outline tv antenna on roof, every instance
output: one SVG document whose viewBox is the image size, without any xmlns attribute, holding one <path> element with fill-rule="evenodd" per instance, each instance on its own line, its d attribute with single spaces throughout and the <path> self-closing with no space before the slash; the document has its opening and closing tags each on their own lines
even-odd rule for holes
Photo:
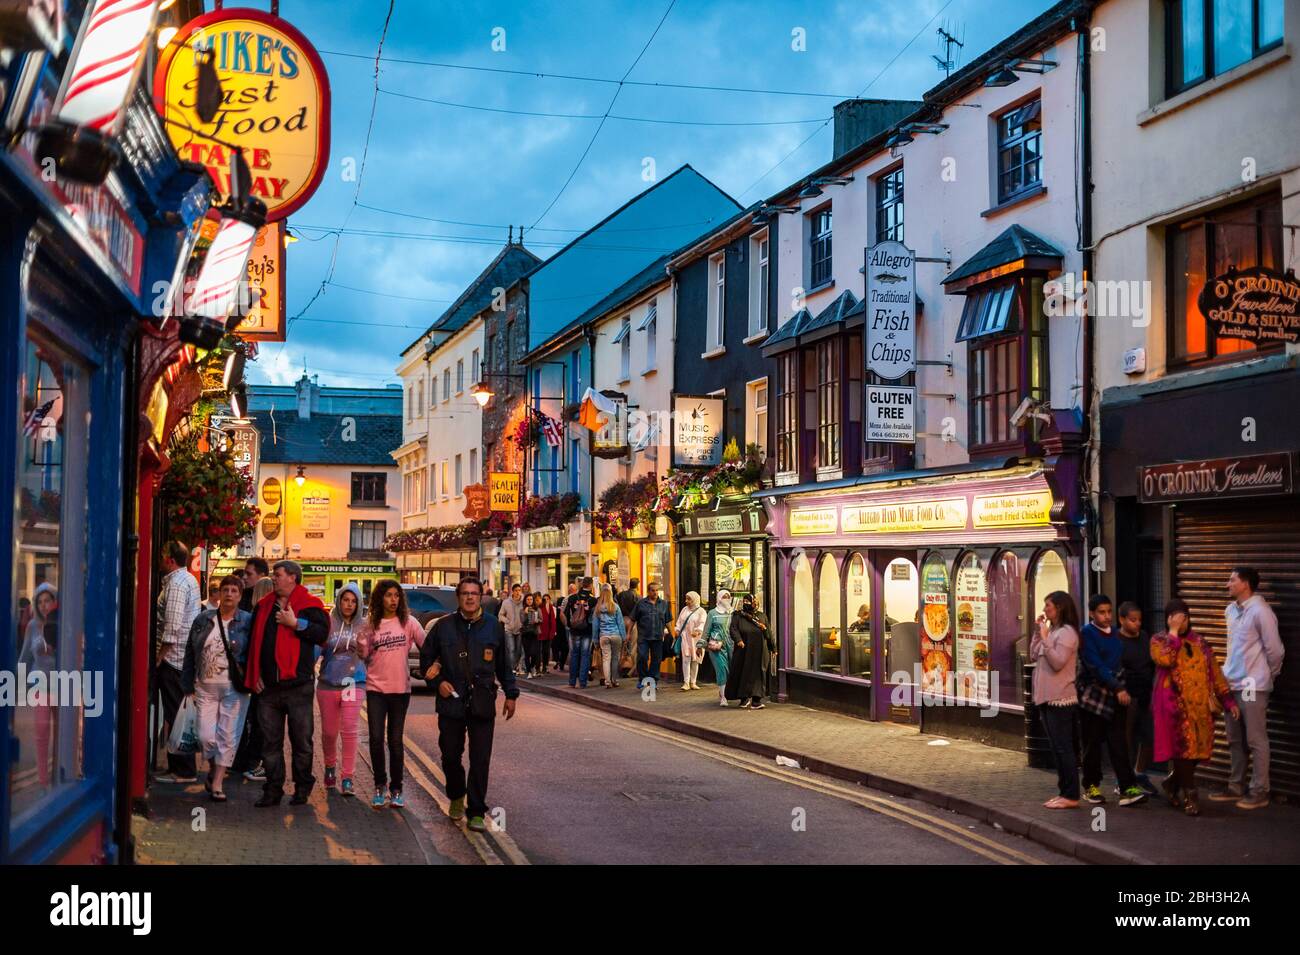
<svg viewBox="0 0 1300 955">
<path fill-rule="evenodd" d="M 932 53 L 932 57 L 936 62 L 938 68 L 944 71 L 947 78 L 959 66 L 960 52 L 954 55 L 954 47 L 959 51 L 964 47 L 964 40 L 959 38 L 944 25 L 936 31 L 939 38 L 939 45 L 944 48 L 942 56 Z M 961 30 L 962 35 L 964 38 L 964 30 Z"/>
</svg>

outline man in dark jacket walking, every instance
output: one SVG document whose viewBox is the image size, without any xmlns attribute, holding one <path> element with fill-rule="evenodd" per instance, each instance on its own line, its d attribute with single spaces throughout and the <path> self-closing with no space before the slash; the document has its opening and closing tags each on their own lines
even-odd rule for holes
<svg viewBox="0 0 1300 955">
<path fill-rule="evenodd" d="M 254 805 L 258 807 L 276 806 L 282 801 L 285 777 L 283 746 L 287 720 L 295 791 L 291 805 L 305 805 L 315 781 L 312 771 L 314 731 L 314 647 L 324 644 L 329 634 L 329 619 L 322 602 L 301 585 L 302 570 L 295 561 L 277 561 L 272 570 L 273 591 L 257 604 L 250 640 L 245 686 L 259 697 L 258 714 L 263 740 L 263 761 L 266 779 L 262 796 Z"/>
<path fill-rule="evenodd" d="M 421 648 L 421 670 L 437 691 L 436 709 L 439 717 L 439 742 L 447 795 L 451 801 L 449 815 L 453 822 L 465 818 L 468 792 L 469 829 L 485 832 L 488 807 L 486 799 L 495 722 L 495 704 L 498 681 L 506 694 L 502 712 L 508 721 L 514 716 L 519 692 L 502 623 L 481 610 L 482 586 L 476 578 L 462 578 L 457 587 L 458 611 L 438 619 Z M 467 737 L 469 744 L 469 772 L 467 781 L 463 757 Z"/>
<path fill-rule="evenodd" d="M 651 582 L 647 588 L 647 596 L 638 601 L 632 612 L 632 618 L 637 634 L 637 662 L 638 688 L 642 687 L 648 677 L 657 686 L 660 681 L 664 638 L 670 618 L 669 604 L 659 596 L 658 586 Z"/>
</svg>

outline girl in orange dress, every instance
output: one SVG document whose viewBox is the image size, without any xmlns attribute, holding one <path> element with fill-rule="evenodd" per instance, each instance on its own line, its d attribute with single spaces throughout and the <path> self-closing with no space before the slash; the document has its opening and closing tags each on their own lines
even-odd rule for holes
<svg viewBox="0 0 1300 955">
<path fill-rule="evenodd" d="M 1152 701 L 1155 761 L 1171 760 L 1173 770 L 1161 786 L 1172 804 L 1192 816 L 1200 814 L 1194 773 L 1197 763 L 1210 757 L 1213 749 L 1215 712 L 1226 710 L 1234 720 L 1239 718 L 1237 706 L 1211 646 L 1190 627 L 1189 608 L 1185 601 L 1174 597 L 1165 606 L 1167 630 L 1152 637 L 1150 651 L 1156 670 Z"/>
</svg>

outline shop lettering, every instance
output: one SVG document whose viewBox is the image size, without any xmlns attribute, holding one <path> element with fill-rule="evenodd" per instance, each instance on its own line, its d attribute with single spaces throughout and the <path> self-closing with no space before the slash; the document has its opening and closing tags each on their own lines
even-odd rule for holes
<svg viewBox="0 0 1300 955">
<path fill-rule="evenodd" d="M 298 54 L 296 50 L 271 37 L 242 30 L 221 32 L 209 38 L 206 44 L 196 44 L 196 49 L 203 48 L 210 50 L 216 55 L 218 67 L 224 71 L 240 72 L 264 76 L 278 75 L 284 79 L 294 79 L 299 72 Z"/>
<path fill-rule="evenodd" d="M 913 261 L 912 256 L 903 254 L 892 254 L 881 248 L 876 248 L 869 256 L 868 265 L 875 267 L 894 269 L 903 269 L 911 267 Z"/>
<path fill-rule="evenodd" d="M 1198 298 L 1198 307 L 1218 336 L 1253 341 L 1281 341 L 1289 343 L 1300 341 L 1300 283 L 1292 272 L 1282 273 L 1263 267 L 1253 267 L 1240 271 L 1234 269 L 1206 284 Z"/>
<path fill-rule="evenodd" d="M 1272 468 L 1262 463 L 1252 467 L 1241 468 L 1241 461 L 1233 461 L 1220 468 L 1209 463 L 1186 470 L 1180 468 L 1171 472 L 1146 472 L 1143 477 L 1143 492 L 1148 497 L 1176 497 L 1206 495 L 1216 496 L 1238 491 L 1283 489 L 1287 483 L 1286 467 L 1282 466 Z"/>
<path fill-rule="evenodd" d="M 871 362 L 890 363 L 910 363 L 912 359 L 912 348 L 894 345 L 888 342 L 874 342 L 869 353 Z"/>
</svg>

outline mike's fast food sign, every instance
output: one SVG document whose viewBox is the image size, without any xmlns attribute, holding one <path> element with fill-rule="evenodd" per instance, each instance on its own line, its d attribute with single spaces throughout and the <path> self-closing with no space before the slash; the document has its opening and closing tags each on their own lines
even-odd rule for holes
<svg viewBox="0 0 1300 955">
<path fill-rule="evenodd" d="M 266 203 L 269 222 L 285 217 L 303 205 L 318 186 L 328 161 L 330 104 L 329 80 L 317 52 L 301 33 L 279 17 L 249 9 L 224 9 L 201 15 L 182 27 L 160 58 L 154 81 L 154 99 L 181 159 L 203 164 L 223 197 L 228 195 L 232 145 L 240 148 L 252 174 L 251 193 Z M 199 81 L 199 50 L 210 49 L 221 88 L 221 103 L 210 123 L 201 121 L 196 109 Z"/>
</svg>

